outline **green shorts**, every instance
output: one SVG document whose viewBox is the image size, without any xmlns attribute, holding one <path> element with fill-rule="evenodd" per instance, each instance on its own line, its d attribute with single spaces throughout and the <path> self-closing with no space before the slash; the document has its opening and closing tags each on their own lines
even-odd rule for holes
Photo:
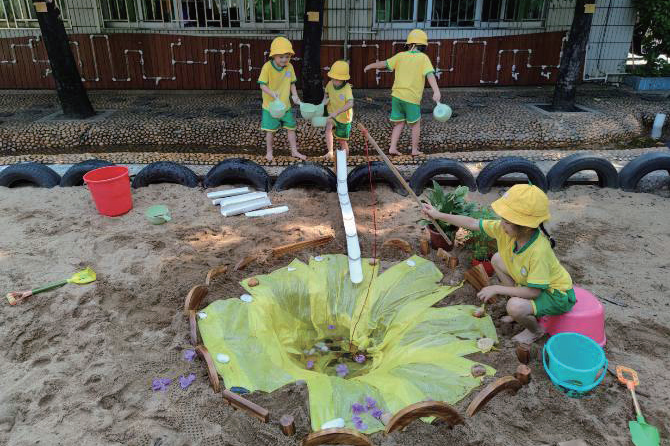
<svg viewBox="0 0 670 446">
<path fill-rule="evenodd" d="M 262 114 L 261 130 L 272 132 L 276 132 L 280 127 L 282 127 L 288 130 L 295 130 L 297 126 L 296 122 L 291 109 L 286 112 L 283 117 L 279 118 L 274 118 L 267 110 L 263 109 Z"/>
<path fill-rule="evenodd" d="M 335 124 L 333 128 L 335 138 L 343 140 L 349 140 L 351 131 L 352 123 L 342 123 L 336 120 L 335 119 Z"/>
<path fill-rule="evenodd" d="M 409 124 L 413 124 L 421 119 L 421 109 L 420 105 L 407 102 L 392 96 L 392 106 L 390 118 L 391 122 L 401 122 L 405 121 Z"/>
<path fill-rule="evenodd" d="M 541 294 L 535 299 L 530 301 L 533 307 L 534 314 L 536 317 L 540 317 L 550 315 L 558 315 L 563 314 L 571 310 L 576 301 L 574 290 L 570 289 L 565 292 L 554 290 L 550 292 L 549 290 L 542 290 Z"/>
</svg>

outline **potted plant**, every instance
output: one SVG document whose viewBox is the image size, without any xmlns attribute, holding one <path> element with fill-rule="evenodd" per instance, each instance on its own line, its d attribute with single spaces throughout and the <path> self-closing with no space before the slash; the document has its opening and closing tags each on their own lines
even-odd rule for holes
<svg viewBox="0 0 670 446">
<path fill-rule="evenodd" d="M 466 186 L 459 186 L 453 192 L 445 193 L 440 185 L 433 179 L 433 188 L 428 190 L 427 198 L 431 205 L 438 211 L 442 213 L 462 215 L 470 215 L 476 208 L 476 203 L 467 201 L 466 196 L 470 189 Z M 431 244 L 434 249 L 442 248 L 447 251 L 453 250 L 453 243 L 449 245 L 434 227 L 431 221 L 425 219 L 420 221 L 421 224 L 426 225 L 430 235 Z M 437 219 L 437 223 L 447 236 L 453 241 L 458 227 Z"/>
<path fill-rule="evenodd" d="M 481 263 L 490 277 L 494 274 L 494 270 L 490 260 L 497 247 L 496 241 L 483 231 L 470 231 L 466 237 L 466 246 L 472 252 L 473 256 L 471 263 L 473 267 Z M 487 206 L 480 206 L 478 209 L 470 214 L 471 217 L 477 219 L 497 219 L 495 213 Z"/>
</svg>

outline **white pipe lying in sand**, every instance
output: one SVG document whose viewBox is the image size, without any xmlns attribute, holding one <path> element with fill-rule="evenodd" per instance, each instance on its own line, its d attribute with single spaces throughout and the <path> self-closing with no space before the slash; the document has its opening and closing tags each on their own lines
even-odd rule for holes
<svg viewBox="0 0 670 446">
<path fill-rule="evenodd" d="M 226 206 L 243 202 L 267 197 L 267 192 L 253 192 L 255 193 L 250 193 L 228 197 L 215 199 L 211 202 L 216 205 Z"/>
<path fill-rule="evenodd" d="M 248 187 L 241 187 L 243 188 L 229 189 L 207 193 L 207 197 L 211 199 L 221 198 L 236 195 L 244 194 L 250 192 Z"/>
<path fill-rule="evenodd" d="M 268 215 L 280 214 L 288 211 L 290 209 L 286 206 L 282 206 L 278 207 L 272 208 L 248 212 L 244 213 L 246 217 L 260 217 Z"/>
<path fill-rule="evenodd" d="M 361 283 L 363 279 L 360 246 L 357 233 L 353 211 L 348 194 L 348 189 L 346 180 L 347 176 L 347 166 L 346 153 L 342 150 L 337 150 L 337 191 L 342 213 L 343 223 L 346 235 L 349 267 L 350 277 L 351 281 L 356 284 Z"/>
<path fill-rule="evenodd" d="M 666 114 L 662 113 L 658 113 L 655 117 L 651 133 L 651 138 L 656 139 L 660 139 L 662 135 L 662 131 L 666 117 Z"/>
<path fill-rule="evenodd" d="M 270 201 L 267 197 L 254 200 L 244 202 L 221 207 L 221 214 L 226 217 L 240 214 L 259 209 L 271 205 Z"/>
</svg>

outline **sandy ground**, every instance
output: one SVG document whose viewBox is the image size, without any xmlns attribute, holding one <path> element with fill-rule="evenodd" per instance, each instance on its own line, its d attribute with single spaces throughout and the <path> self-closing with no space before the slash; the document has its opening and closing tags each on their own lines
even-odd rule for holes
<svg viewBox="0 0 670 446">
<path fill-rule="evenodd" d="M 0 319 L 0 445 L 61 445 L 297 445 L 309 429 L 306 389 L 292 384 L 271 394 L 253 394 L 249 398 L 271 409 L 271 422 L 266 425 L 230 408 L 208 385 L 203 364 L 197 359 L 191 363 L 182 360 L 183 350 L 188 348 L 187 323 L 180 311 L 188 289 L 204 281 L 208 268 L 235 261 L 257 250 L 323 234 L 335 233 L 336 239 L 327 246 L 299 254 L 303 260 L 319 252 L 344 252 L 345 245 L 336 194 L 307 190 L 293 190 L 271 196 L 275 204 L 287 204 L 292 210 L 287 214 L 250 221 L 242 217 L 224 219 L 199 190 L 173 185 L 155 185 L 134 192 L 135 209 L 124 217 L 111 219 L 97 215 L 86 188 L 54 189 L 0 189 L 0 288 L 3 294 L 63 278 L 90 264 L 98 273 L 98 282 L 86 286 L 71 285 L 34 297 L 17 308 L 3 303 Z M 667 270 L 667 253 L 670 249 L 667 198 L 651 194 L 636 194 L 578 186 L 552 195 L 553 231 L 558 241 L 557 252 L 577 283 L 598 294 L 624 303 L 626 308 L 605 302 L 607 318 L 607 353 L 610 363 L 634 366 L 641 378 L 640 390 L 651 396 L 639 398 L 648 422 L 659 427 L 665 440 L 670 437 L 670 373 L 666 364 L 670 353 L 670 275 Z M 540 445 L 580 438 L 592 445 L 630 445 L 627 424 L 632 415 L 629 393 L 610 376 L 586 399 L 570 399 L 555 389 L 542 369 L 536 350 L 532 360 L 533 380 L 515 396 L 501 393 L 481 412 L 452 430 L 440 424 L 413 423 L 404 433 L 372 436 L 375 445 Z M 414 203 L 380 186 L 377 242 L 400 235 L 417 247 L 421 234 Z M 240 295 L 239 279 L 287 264 L 292 258 L 282 258 L 230 273 L 213 284 L 207 301 Z M 501 346 L 484 360 L 498 368 L 497 377 L 512 373 L 517 365 L 510 336 L 518 329 L 498 323 Z M 372 244 L 370 194 L 352 193 L 364 256 L 370 254 Z M 175 383 L 165 393 L 150 390 L 153 377 L 173 377 L 193 372 L 197 381 L 184 391 Z M 147 224 L 142 211 L 156 202 L 169 205 L 175 219 L 164 226 Z M 298 436 L 290 438 L 282 436 L 277 421 L 284 412 L 296 416 Z M 467 285 L 439 304 L 474 303 L 473 291 Z M 403 259 L 402 254 L 385 249 L 380 252 L 387 264 Z M 461 280 L 464 269 L 445 271 L 445 283 Z M 489 202 L 498 197 L 499 190 L 487 195 L 471 194 L 476 201 Z M 463 413 L 473 393 L 456 406 Z M 504 304 L 500 303 L 492 310 L 498 320 Z M 461 253 L 462 264 L 467 261 L 467 253 Z"/>
</svg>

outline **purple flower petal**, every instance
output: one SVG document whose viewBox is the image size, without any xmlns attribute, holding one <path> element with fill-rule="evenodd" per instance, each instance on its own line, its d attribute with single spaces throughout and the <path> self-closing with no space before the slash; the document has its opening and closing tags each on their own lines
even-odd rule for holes
<svg viewBox="0 0 670 446">
<path fill-rule="evenodd" d="M 362 422 L 358 423 L 355 423 L 355 428 L 360 431 L 363 431 L 368 429 L 368 425 Z"/>
<path fill-rule="evenodd" d="M 381 409 L 375 408 L 371 413 L 371 415 L 375 418 L 380 419 L 383 414 L 383 412 Z"/>
<path fill-rule="evenodd" d="M 368 410 L 369 409 L 375 408 L 377 403 L 375 399 L 369 396 L 365 398 L 365 399 Z"/>
<path fill-rule="evenodd" d="M 355 415 L 359 415 L 367 411 L 366 410 L 366 409 L 362 404 L 358 403 L 354 403 L 352 406 L 352 411 Z"/>
<path fill-rule="evenodd" d="M 308 360 L 306 364 L 306 368 L 311 370 L 314 366 L 314 361 L 312 360 Z"/>
<path fill-rule="evenodd" d="M 334 330 L 336 328 L 335 325 L 328 325 L 328 329 L 330 330 Z"/>
<path fill-rule="evenodd" d="M 336 372 L 339 377 L 343 377 L 347 375 L 349 371 L 348 370 L 348 366 L 347 368 L 346 364 L 338 364 L 336 367 Z"/>
<path fill-rule="evenodd" d="M 173 381 L 169 378 L 155 378 L 152 383 L 152 389 L 155 391 L 162 391 L 167 390 L 167 388 L 172 382 Z"/>
<path fill-rule="evenodd" d="M 354 424 L 362 423 L 362 418 L 358 416 L 353 416 L 352 418 L 352 422 L 356 423 Z"/>
<path fill-rule="evenodd" d="M 182 389 L 186 389 L 187 388 L 192 384 L 196 377 L 197 376 L 193 373 L 190 374 L 186 376 L 180 376 L 179 378 L 179 382 Z"/>
<path fill-rule="evenodd" d="M 191 362 L 195 358 L 196 354 L 197 353 L 193 350 L 185 350 L 183 356 L 184 360 Z"/>
<path fill-rule="evenodd" d="M 364 363 L 366 360 L 366 356 L 361 354 L 354 356 L 354 360 L 358 363 Z"/>
</svg>

